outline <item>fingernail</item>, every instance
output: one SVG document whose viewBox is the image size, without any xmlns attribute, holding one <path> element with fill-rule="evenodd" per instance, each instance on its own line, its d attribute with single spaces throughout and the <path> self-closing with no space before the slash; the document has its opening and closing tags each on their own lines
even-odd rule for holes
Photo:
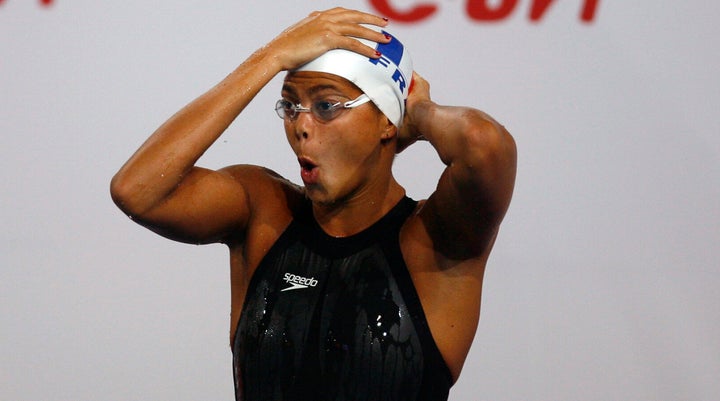
<svg viewBox="0 0 720 401">
<path fill-rule="evenodd" d="M 387 22 L 390 20 L 386 17 L 381 18 L 386 22 Z"/>
<path fill-rule="evenodd" d="M 388 34 L 384 34 L 385 38 L 388 40 L 392 39 L 390 38 L 392 37 Z"/>
<path fill-rule="evenodd" d="M 378 57 L 382 56 L 382 53 L 381 52 L 376 50 L 375 53 L 376 56 Z"/>
</svg>

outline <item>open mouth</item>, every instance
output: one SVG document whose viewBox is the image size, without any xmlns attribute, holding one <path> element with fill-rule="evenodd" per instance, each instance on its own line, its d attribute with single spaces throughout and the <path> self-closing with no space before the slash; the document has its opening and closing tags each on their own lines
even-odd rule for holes
<svg viewBox="0 0 720 401">
<path fill-rule="evenodd" d="M 317 165 L 313 163 L 313 162 L 306 158 L 300 158 L 298 159 L 302 170 L 305 171 L 311 171 L 317 167 Z"/>
<path fill-rule="evenodd" d="M 318 179 L 318 172 L 317 165 L 308 158 L 300 157 L 298 159 L 301 169 L 301 177 L 306 186 L 308 185 L 316 183 Z"/>
</svg>

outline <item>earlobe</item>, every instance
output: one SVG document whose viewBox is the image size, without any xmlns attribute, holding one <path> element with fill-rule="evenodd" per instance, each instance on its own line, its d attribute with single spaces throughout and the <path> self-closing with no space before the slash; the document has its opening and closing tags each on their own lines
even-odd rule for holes
<svg viewBox="0 0 720 401">
<path fill-rule="evenodd" d="M 388 119 L 386 119 L 386 125 L 383 132 L 382 137 L 383 140 L 387 140 L 391 139 L 397 135 L 397 127 Z"/>
</svg>

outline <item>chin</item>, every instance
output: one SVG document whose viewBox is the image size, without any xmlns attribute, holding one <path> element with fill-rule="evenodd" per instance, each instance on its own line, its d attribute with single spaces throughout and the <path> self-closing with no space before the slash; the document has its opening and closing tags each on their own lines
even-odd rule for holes
<svg viewBox="0 0 720 401">
<path fill-rule="evenodd" d="M 317 185 L 307 185 L 304 187 L 305 197 L 314 203 L 323 204 L 327 202 L 328 194 L 322 189 Z"/>
<path fill-rule="evenodd" d="M 331 207 L 338 204 L 340 199 L 336 196 L 334 196 L 323 189 L 322 189 L 317 186 L 305 186 L 305 197 L 311 201 L 314 204 L 325 207 Z"/>
</svg>

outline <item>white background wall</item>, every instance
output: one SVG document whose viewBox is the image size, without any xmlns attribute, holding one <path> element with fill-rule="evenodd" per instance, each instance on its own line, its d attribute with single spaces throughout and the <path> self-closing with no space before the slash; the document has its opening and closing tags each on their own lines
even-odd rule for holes
<svg viewBox="0 0 720 401">
<path fill-rule="evenodd" d="M 519 145 L 519 170 L 515 197 L 487 270 L 481 324 L 460 380 L 451 392 L 451 400 L 717 400 L 720 395 L 720 250 L 720 93 L 719 2 L 706 0 L 660 1 L 600 1 L 593 24 L 578 19 L 582 0 L 556 0 L 539 23 L 528 21 L 531 0 L 520 0 L 509 18 L 491 23 L 470 20 L 461 1 L 429 0 L 439 6 L 432 18 L 412 24 L 394 22 L 391 27 L 413 53 L 417 70 L 431 81 L 434 98 L 441 103 L 471 105 L 491 113 L 513 133 Z M 110 177 L 139 145 L 167 117 L 222 78 L 255 49 L 307 13 L 339 3 L 319 0 L 310 6 L 294 1 L 53 1 L 50 8 L 32 0 L 0 0 L 0 333 L 0 400 L 232 400 L 231 356 L 228 344 L 229 291 L 226 249 L 221 245 L 199 247 L 170 242 L 132 223 L 113 206 L 107 190 Z M 200 162 L 214 168 L 238 162 L 263 164 L 298 182 L 298 171 L 272 109 L 281 82 L 276 78 Z M 401 154 L 395 172 L 413 197 L 422 198 L 431 192 L 442 167 L 431 150 L 422 143 Z M 343 1 L 342 6 L 372 11 L 369 0 Z M 414 0 L 393 1 L 398 9 L 413 6 Z"/>
</svg>

